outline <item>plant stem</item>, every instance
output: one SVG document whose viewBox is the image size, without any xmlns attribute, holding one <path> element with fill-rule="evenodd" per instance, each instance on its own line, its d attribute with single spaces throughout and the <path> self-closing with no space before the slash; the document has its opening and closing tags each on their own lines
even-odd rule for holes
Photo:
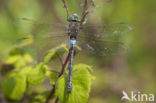
<svg viewBox="0 0 156 103">
<path fill-rule="evenodd" d="M 88 9 L 89 5 L 89 1 L 87 0 L 85 0 L 85 4 L 84 5 L 82 14 L 82 18 L 80 22 L 80 26 L 82 26 L 85 21 L 86 16 L 89 12 Z"/>
<path fill-rule="evenodd" d="M 70 53 L 68 53 L 68 54 L 65 61 L 63 65 L 60 73 L 58 77 L 59 77 L 64 73 L 65 69 L 66 66 L 69 60 Z"/>
<path fill-rule="evenodd" d="M 95 1 L 93 0 L 91 0 L 93 6 L 95 7 L 96 5 L 95 6 Z"/>
<path fill-rule="evenodd" d="M 0 92 L 0 99 L 1 103 L 8 103 L 5 99 L 4 95 L 1 93 L 1 90 Z"/>
<path fill-rule="evenodd" d="M 53 87 L 45 103 L 48 103 L 53 94 L 54 94 L 55 90 L 55 85 L 53 85 Z"/>
<path fill-rule="evenodd" d="M 58 103 L 59 99 L 58 96 L 55 101 L 55 103 Z"/>
<path fill-rule="evenodd" d="M 67 15 L 67 19 L 70 15 L 68 8 L 66 4 L 66 2 L 67 1 L 63 0 L 62 1 L 64 5 L 65 10 L 66 8 Z"/>
<path fill-rule="evenodd" d="M 70 52 L 69 52 L 66 58 L 61 70 L 58 76 L 59 77 L 61 77 L 65 70 L 65 68 L 69 60 L 69 58 Z M 52 89 L 48 97 L 49 98 L 47 98 L 45 103 L 48 103 L 50 99 L 53 95 L 55 92 L 56 85 L 53 85 Z M 58 99 L 56 99 L 55 103 L 59 102 L 58 101 Z"/>
</svg>

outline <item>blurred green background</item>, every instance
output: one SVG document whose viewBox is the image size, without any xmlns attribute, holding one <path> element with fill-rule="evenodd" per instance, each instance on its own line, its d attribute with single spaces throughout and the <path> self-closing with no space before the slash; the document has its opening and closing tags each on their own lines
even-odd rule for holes
<svg viewBox="0 0 156 103">
<path fill-rule="evenodd" d="M 89 99 L 88 103 L 121 103 L 122 92 L 123 90 L 129 93 L 132 91 L 139 91 L 142 93 L 149 93 L 156 94 L 156 41 L 156 29 L 156 0 L 113 0 L 110 2 L 106 2 L 109 0 L 95 0 L 97 7 L 94 12 L 89 15 L 89 22 L 99 21 L 99 22 L 103 23 L 126 22 L 134 25 L 134 30 L 121 38 L 123 42 L 128 44 L 131 48 L 131 51 L 125 55 L 120 56 L 108 57 L 95 57 L 83 55 L 83 54 L 75 57 L 75 64 L 84 62 L 89 64 L 93 66 L 94 72 L 95 77 L 96 75 L 96 80 L 92 81 L 92 88 Z M 25 31 L 15 27 L 14 22 L 15 19 L 24 17 L 33 19 L 33 20 L 46 22 L 49 23 L 54 23 L 58 22 L 68 24 L 66 20 L 66 13 L 61 0 L 1 0 L 0 3 L 0 64 L 2 64 L 3 59 L 6 57 L 14 43 L 27 34 Z M 73 13 L 77 12 L 81 17 L 81 9 L 79 5 L 82 0 L 68 0 L 68 6 L 70 6 L 70 12 Z"/>
</svg>

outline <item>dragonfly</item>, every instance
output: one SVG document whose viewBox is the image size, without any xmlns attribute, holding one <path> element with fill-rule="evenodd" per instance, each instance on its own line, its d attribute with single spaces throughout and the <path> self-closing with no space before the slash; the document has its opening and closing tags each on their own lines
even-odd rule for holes
<svg viewBox="0 0 156 103">
<path fill-rule="evenodd" d="M 59 40 L 64 41 L 64 39 L 60 39 L 67 37 L 69 40 L 70 47 L 69 56 L 69 62 L 68 67 L 69 72 L 67 84 L 67 93 L 71 93 L 72 91 L 72 78 L 73 62 L 74 60 L 73 59 L 75 51 L 75 47 L 77 44 L 81 47 L 83 51 L 92 55 L 99 56 L 105 56 L 118 55 L 126 53 L 129 51 L 130 47 L 122 42 L 112 41 L 107 40 L 107 39 L 115 36 L 119 36 L 125 34 L 129 32 L 133 29 L 133 25 L 126 23 L 117 23 L 106 25 L 90 25 L 82 26 L 78 14 L 74 13 L 72 16 L 67 19 L 68 23 L 69 21 L 69 26 L 57 23 L 55 24 L 46 24 L 38 22 L 36 22 L 30 19 L 26 18 L 18 18 L 20 19 L 16 20 L 15 25 L 18 26 L 18 21 L 30 24 L 32 27 L 36 26 L 36 28 L 39 28 L 39 32 L 33 31 L 28 31 L 35 35 L 40 35 L 41 33 L 41 38 L 45 37 L 46 36 L 52 40 L 49 41 L 55 40 L 55 41 Z M 50 29 L 42 29 L 48 27 Z"/>
</svg>

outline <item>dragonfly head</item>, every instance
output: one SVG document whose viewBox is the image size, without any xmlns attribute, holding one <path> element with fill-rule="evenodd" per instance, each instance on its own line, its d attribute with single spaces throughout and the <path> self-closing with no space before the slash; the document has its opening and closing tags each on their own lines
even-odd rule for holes
<svg viewBox="0 0 156 103">
<path fill-rule="evenodd" d="M 77 13 L 73 13 L 71 17 L 68 18 L 68 21 L 71 21 L 80 22 L 80 21 L 79 17 Z"/>
</svg>

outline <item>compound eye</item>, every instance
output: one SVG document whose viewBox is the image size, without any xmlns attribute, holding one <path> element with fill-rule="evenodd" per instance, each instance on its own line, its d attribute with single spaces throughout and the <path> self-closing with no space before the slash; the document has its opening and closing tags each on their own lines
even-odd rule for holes
<svg viewBox="0 0 156 103">
<path fill-rule="evenodd" d="M 71 17 L 70 17 L 66 20 L 71 21 L 74 19 Z"/>
</svg>

